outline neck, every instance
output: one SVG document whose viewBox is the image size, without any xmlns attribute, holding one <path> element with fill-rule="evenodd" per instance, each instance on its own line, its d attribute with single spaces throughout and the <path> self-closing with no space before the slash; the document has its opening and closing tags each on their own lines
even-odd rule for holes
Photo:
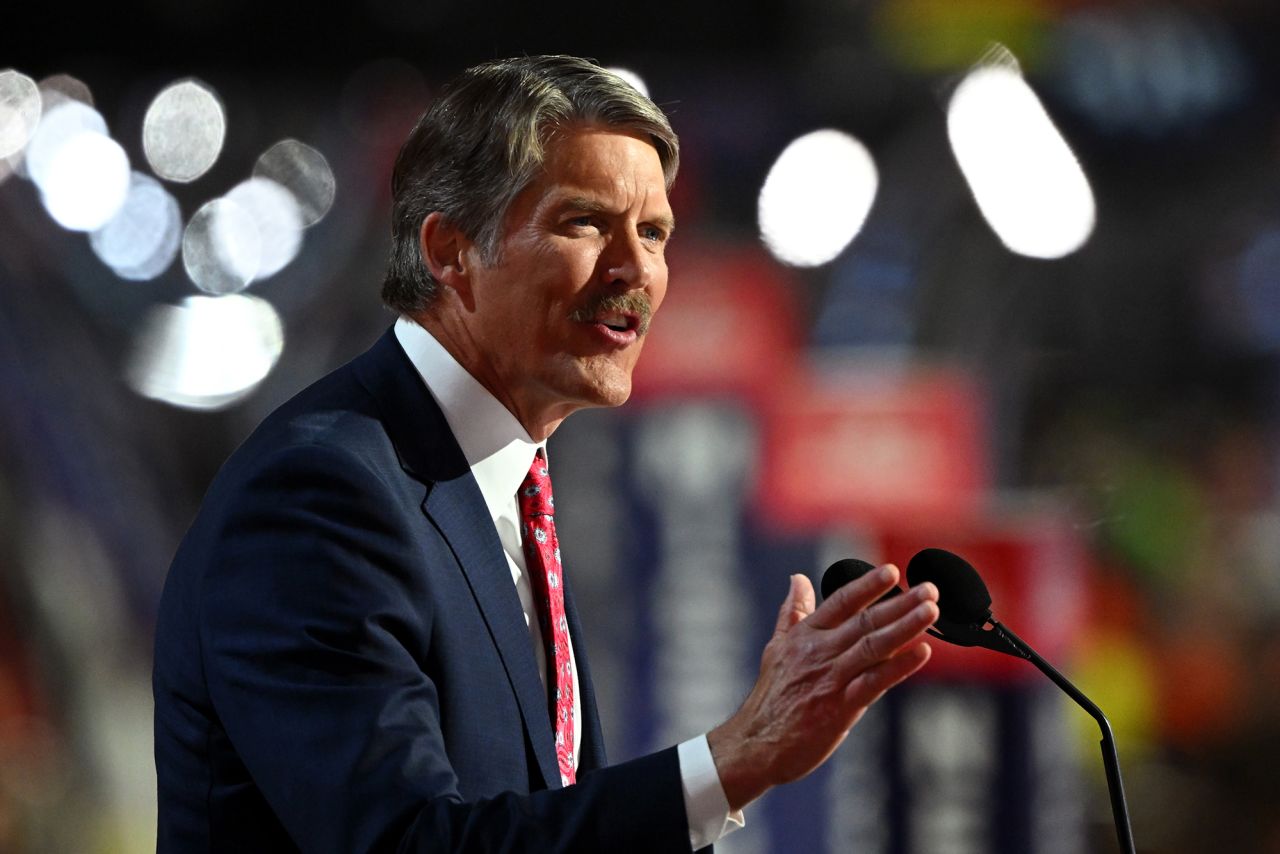
<svg viewBox="0 0 1280 854">
<path fill-rule="evenodd" d="M 430 333 L 458 363 L 517 419 L 533 441 L 544 442 L 573 410 L 565 404 L 555 407 L 539 407 L 524 401 L 501 382 L 491 359 L 486 356 L 484 349 L 478 345 L 463 324 L 451 322 L 448 314 L 426 310 L 406 316 Z"/>
</svg>

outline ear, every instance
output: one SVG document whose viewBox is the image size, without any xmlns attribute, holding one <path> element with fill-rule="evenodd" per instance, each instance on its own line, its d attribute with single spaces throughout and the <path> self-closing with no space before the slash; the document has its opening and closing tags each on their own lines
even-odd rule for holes
<svg viewBox="0 0 1280 854">
<path fill-rule="evenodd" d="M 420 250 L 424 265 L 432 277 L 443 286 L 455 292 L 467 306 L 471 304 L 470 275 L 473 243 L 439 211 L 433 211 L 423 220 L 419 234 Z"/>
</svg>

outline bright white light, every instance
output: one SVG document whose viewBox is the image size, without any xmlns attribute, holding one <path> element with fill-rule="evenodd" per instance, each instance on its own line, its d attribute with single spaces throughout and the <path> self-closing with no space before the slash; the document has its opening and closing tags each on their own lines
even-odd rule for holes
<svg viewBox="0 0 1280 854">
<path fill-rule="evenodd" d="M 606 70 L 621 78 L 642 94 L 648 98 L 649 92 L 647 85 L 640 75 L 629 69 L 618 67 L 609 67 Z"/>
<path fill-rule="evenodd" d="M 0 158 L 12 156 L 23 149 L 36 131 L 41 112 L 41 98 L 38 87 L 31 78 L 12 69 L 0 70 Z"/>
<path fill-rule="evenodd" d="M 195 285 L 208 293 L 225 294 L 241 290 L 251 282 L 258 271 L 262 252 L 262 242 L 255 219 L 237 203 L 226 198 L 219 198 L 207 203 L 198 210 L 189 223 L 183 236 L 182 249 L 184 268 Z"/>
<path fill-rule="evenodd" d="M 279 359 L 284 344 L 281 320 L 273 307 L 262 298 L 237 294 L 219 297 L 197 296 L 185 298 L 180 306 L 159 306 L 149 314 L 136 341 L 126 372 L 126 380 L 139 394 L 185 408 L 207 410 L 224 408 L 247 396 L 269 373 Z"/>
<path fill-rule="evenodd" d="M 308 227 L 319 221 L 329 210 L 334 200 L 336 189 L 335 177 L 325 157 L 317 150 L 294 139 L 286 139 L 274 145 L 260 156 L 253 170 L 254 176 L 271 179 L 289 190 L 296 200 L 301 213 L 303 226 Z"/>
<path fill-rule="evenodd" d="M 180 182 L 190 182 L 201 176 L 214 164 L 222 149 L 225 138 L 226 120 L 222 105 L 213 91 L 203 84 L 193 80 L 186 80 L 169 86 L 156 96 L 147 110 L 143 125 L 143 145 L 145 154 L 155 173 L 164 179 Z"/>
<path fill-rule="evenodd" d="M 870 210 L 878 185 L 878 175 L 872 156 L 858 140 L 840 131 L 825 129 L 812 132 L 797 139 L 785 148 L 770 170 L 759 195 L 758 215 L 761 238 L 772 254 L 784 263 L 799 266 L 816 266 L 834 259 L 859 232 Z"/>
<path fill-rule="evenodd" d="M 253 280 L 262 280 L 276 273 L 296 257 L 300 248 L 302 236 L 302 216 L 294 196 L 283 186 L 267 178 L 255 177 L 236 185 L 225 198 L 238 205 L 253 219 L 259 236 L 260 254 Z"/>
<path fill-rule="evenodd" d="M 127 197 L 121 210 L 101 228 L 89 235 L 91 246 L 96 255 L 118 275 L 125 279 L 139 281 L 152 279 L 164 272 L 176 257 L 182 232 L 181 217 L 178 202 L 155 178 L 133 171 Z"/>
<path fill-rule="evenodd" d="M 51 217 L 65 228 L 78 231 L 90 231 L 100 228 L 115 216 L 127 198 L 130 181 L 130 170 L 127 156 L 119 144 L 105 135 L 85 132 L 73 137 L 57 149 L 52 159 L 47 163 L 41 184 L 42 201 Z"/>
<path fill-rule="evenodd" d="M 1038 258 L 1059 258 L 1076 250 L 1090 237 L 1097 217 L 1094 196 L 1080 165 L 1031 88 L 1014 68 L 994 66 L 975 69 L 956 89 L 948 109 L 948 132 L 955 155 L 981 212 L 1002 242 L 1015 253 Z"/>
<path fill-rule="evenodd" d="M 106 121 L 95 109 L 76 100 L 64 100 L 46 111 L 25 150 L 24 166 L 27 176 L 43 190 L 49 165 L 53 162 L 62 146 L 82 134 L 89 133 L 105 136 L 107 132 Z"/>
</svg>

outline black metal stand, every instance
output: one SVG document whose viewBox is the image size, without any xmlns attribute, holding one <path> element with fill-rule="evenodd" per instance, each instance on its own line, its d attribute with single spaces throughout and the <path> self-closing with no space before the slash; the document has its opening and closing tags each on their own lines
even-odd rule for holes
<svg viewBox="0 0 1280 854">
<path fill-rule="evenodd" d="M 1136 854 L 1123 787 L 1117 751 L 1111 725 L 1100 709 L 1065 677 L 1009 629 L 991 617 L 988 622 L 994 633 L 1021 657 L 1032 663 L 1096 720 L 1102 733 L 1101 746 L 1113 816 L 1120 848 L 1123 854 Z"/>
</svg>

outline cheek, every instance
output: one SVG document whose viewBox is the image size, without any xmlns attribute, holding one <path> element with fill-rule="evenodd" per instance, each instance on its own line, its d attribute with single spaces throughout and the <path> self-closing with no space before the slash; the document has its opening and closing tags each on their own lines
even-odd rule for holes
<svg viewBox="0 0 1280 854">
<path fill-rule="evenodd" d="M 665 298 L 668 284 L 668 276 L 665 262 L 661 262 L 655 271 L 655 275 L 650 290 L 651 311 L 655 314 Z"/>
<path fill-rule="evenodd" d="M 583 238 L 574 240 L 561 247 L 554 262 L 560 266 L 565 278 L 565 285 L 577 290 L 585 286 L 597 278 L 605 275 L 605 262 L 602 258 L 604 244 L 600 239 Z"/>
</svg>

